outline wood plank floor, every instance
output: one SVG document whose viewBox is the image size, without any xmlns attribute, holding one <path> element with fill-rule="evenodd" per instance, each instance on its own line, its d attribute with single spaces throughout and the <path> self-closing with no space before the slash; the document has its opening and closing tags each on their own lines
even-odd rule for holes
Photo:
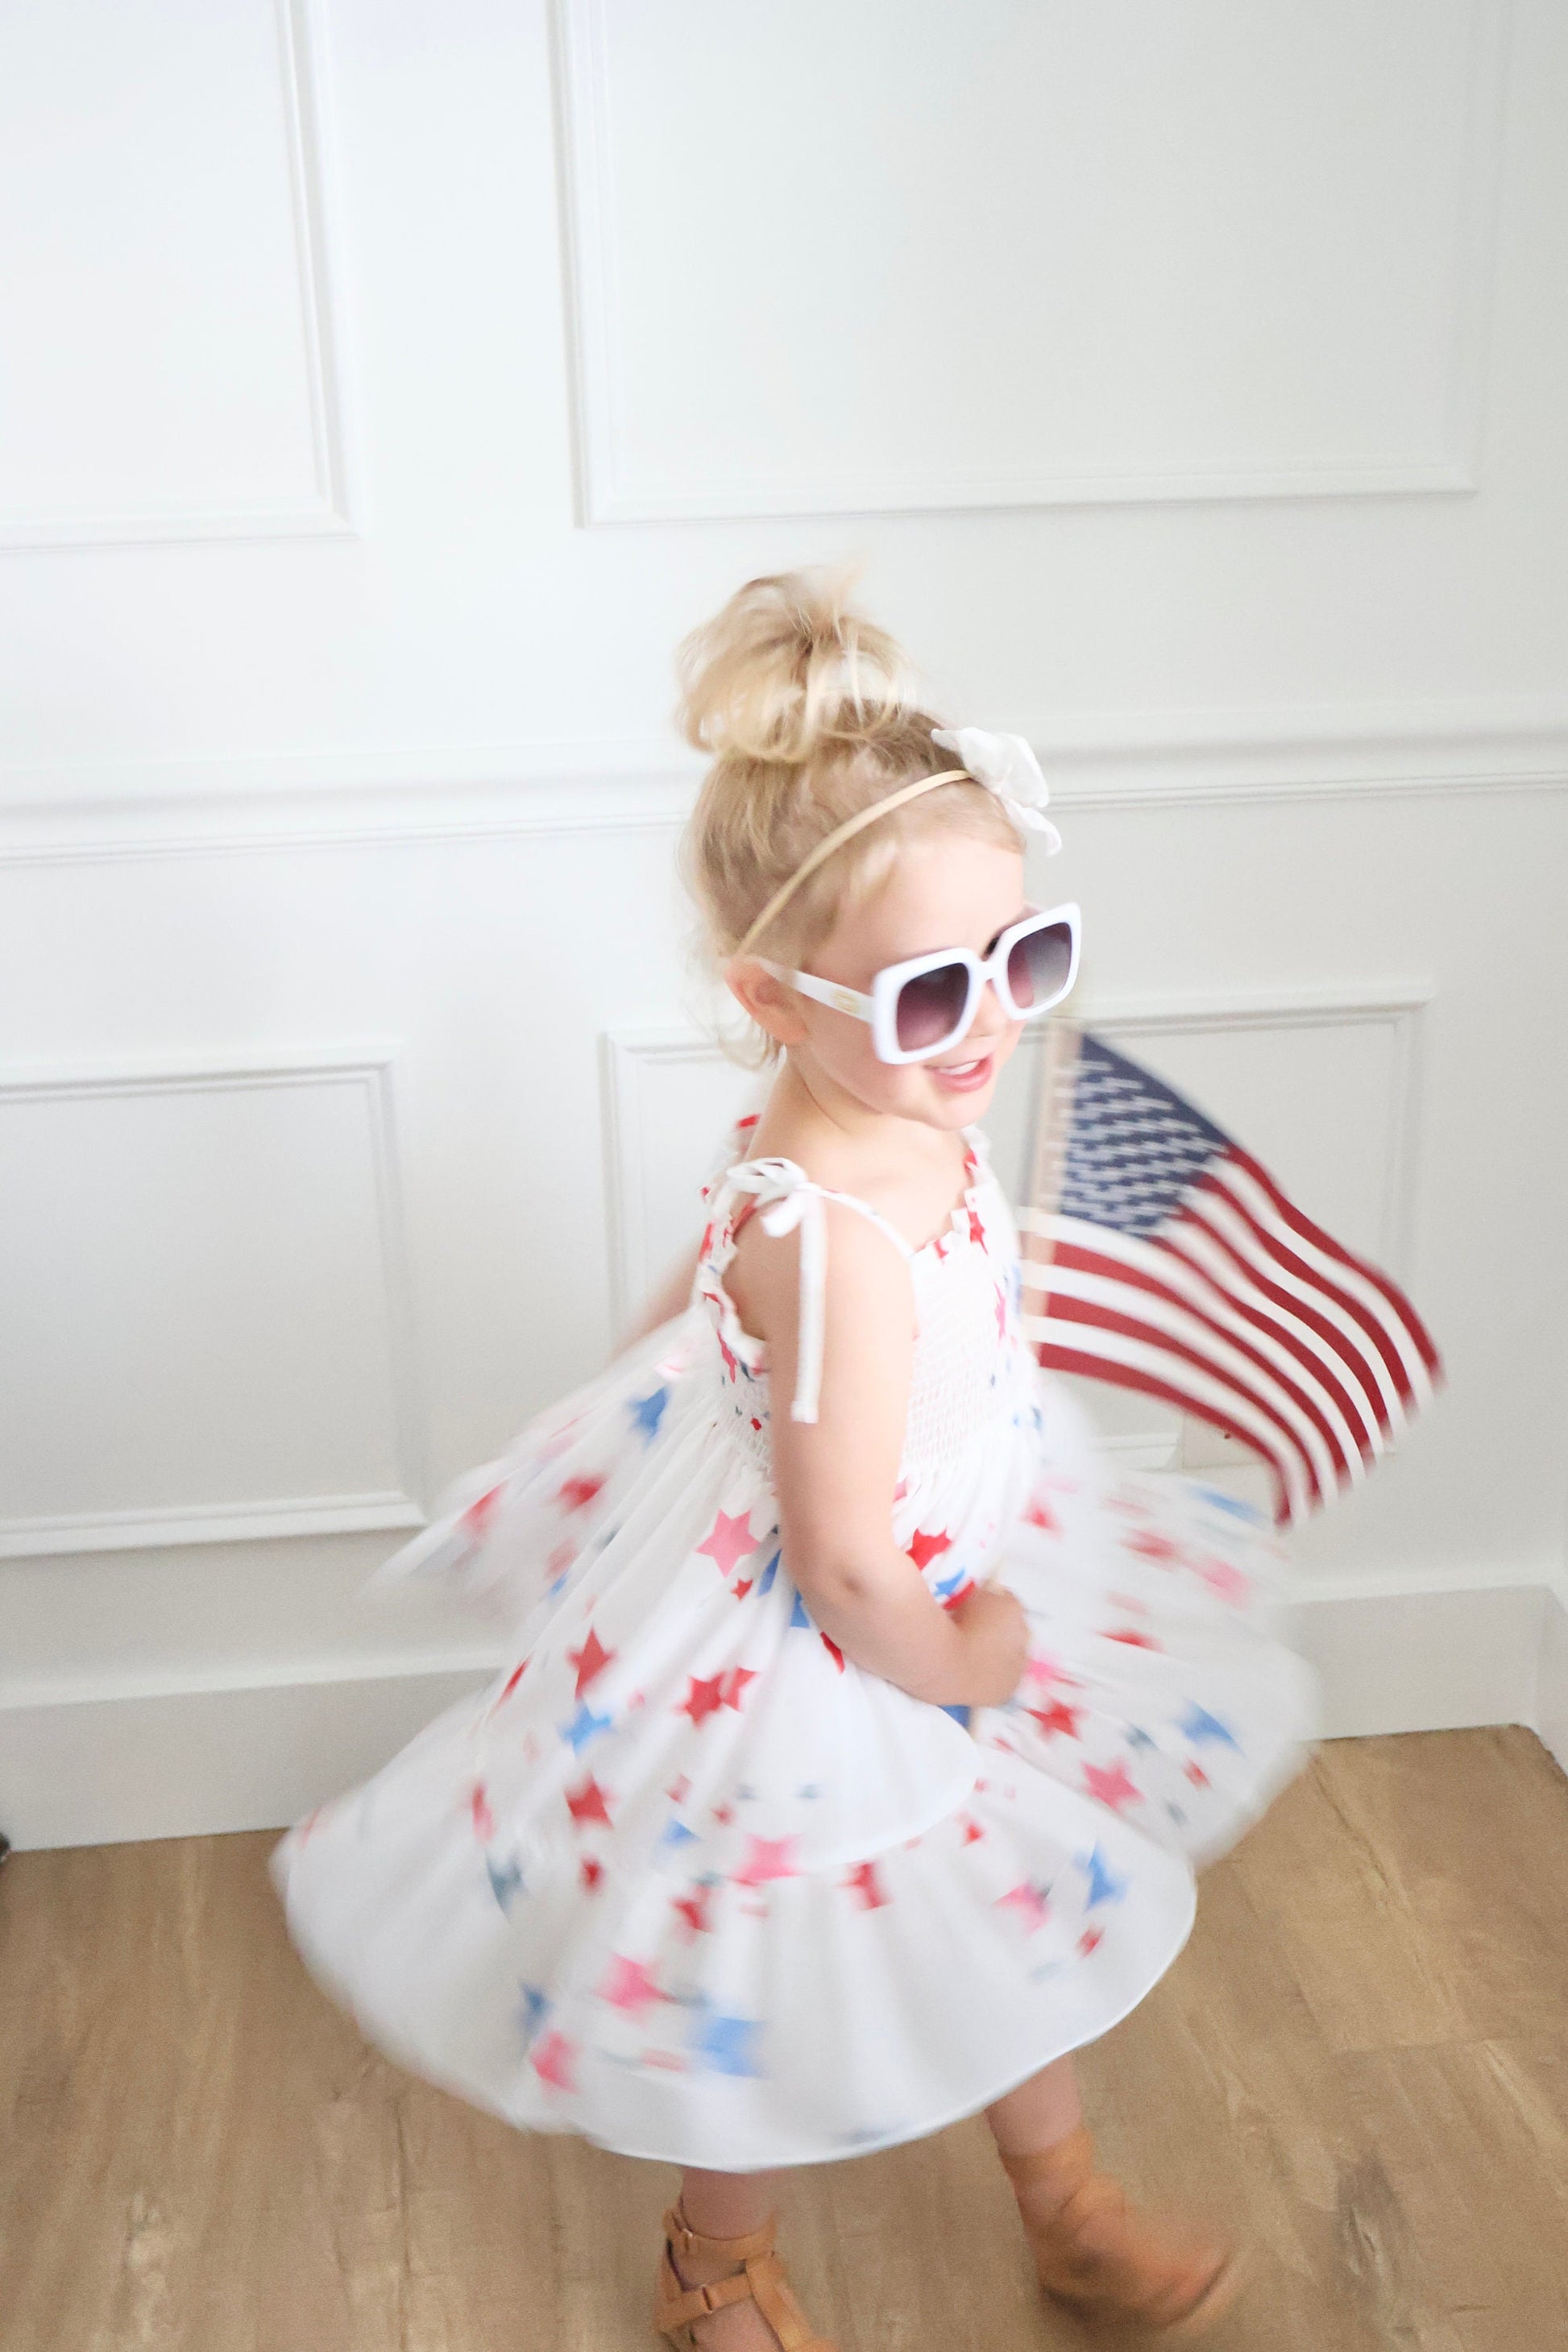
<svg viewBox="0 0 1568 2352">
<path fill-rule="evenodd" d="M 525 2140 L 379 2060 L 314 1990 L 291 1956 L 263 1869 L 270 1837 L 245 1836 L 15 1856 L 0 1874 L 0 2343 L 6 2352 L 617 2352 L 653 2342 L 646 2323 L 657 2220 L 673 2175 L 563 2140 Z M 1530 1733 L 1490 1730 L 1332 1744 L 1236 1853 L 1206 1876 L 1195 1938 L 1155 1997 L 1083 2061 L 1090 2111 L 1107 2154 L 1141 2191 L 1226 2214 L 1258 2247 L 1258 2282 L 1214 2344 L 1273 2352 L 1568 2352 L 1568 1783 Z M 799 2175 L 791 2192 L 785 2249 L 807 2305 L 847 2352 L 1037 2352 L 1086 2340 L 1036 2304 L 1009 2200 L 981 2125 L 963 2125 L 920 2146 Z"/>
</svg>

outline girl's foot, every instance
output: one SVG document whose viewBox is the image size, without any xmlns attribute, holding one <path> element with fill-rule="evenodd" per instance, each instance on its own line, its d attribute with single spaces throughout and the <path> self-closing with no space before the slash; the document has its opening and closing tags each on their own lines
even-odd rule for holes
<svg viewBox="0 0 1568 2352">
<path fill-rule="evenodd" d="M 1038 2153 L 1001 2158 L 1014 2185 L 1043 2289 L 1085 2319 L 1135 2325 L 1169 2341 L 1189 2340 L 1204 2333 L 1230 2305 L 1241 2279 L 1233 2254 L 1173 2225 L 1163 2225 L 1134 2210 L 1120 2184 L 1095 2170 L 1091 2136 L 1083 2126 Z"/>
<path fill-rule="evenodd" d="M 816 2333 L 794 2295 L 773 2249 L 777 2217 L 749 2236 L 728 2239 L 707 2238 L 689 2230 L 679 2204 L 665 2216 L 666 2247 L 661 2258 L 654 2326 L 684 2352 L 695 2347 L 701 2352 L 835 2352 L 834 2347 Z"/>
</svg>

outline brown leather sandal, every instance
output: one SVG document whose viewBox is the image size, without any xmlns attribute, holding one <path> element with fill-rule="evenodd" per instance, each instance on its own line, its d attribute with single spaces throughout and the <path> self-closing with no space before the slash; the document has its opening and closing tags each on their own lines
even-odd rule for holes
<svg viewBox="0 0 1568 2352">
<path fill-rule="evenodd" d="M 815 2331 L 790 2288 L 784 2270 L 773 2250 L 777 2223 L 776 2214 L 758 2231 L 732 2239 L 710 2238 L 691 2231 L 679 2204 L 663 2217 L 667 2242 L 661 2260 L 654 2319 L 655 2328 L 685 2352 L 698 2352 L 692 2324 L 720 2308 L 752 2300 L 786 2352 L 836 2352 L 836 2347 Z M 676 2257 L 695 2254 L 701 2262 L 728 2262 L 737 2266 L 733 2274 L 712 2284 L 686 2288 L 676 2268 Z"/>
<path fill-rule="evenodd" d="M 1133 2326 L 1171 2342 L 1191 2340 L 1206 2331 L 1230 2305 L 1242 2282 L 1242 2269 L 1233 2253 L 1135 2211 L 1121 2184 L 1095 2169 L 1091 2135 L 1081 2126 L 1065 2139 L 1040 2153 L 1001 2158 L 1014 2185 L 1043 2290 L 1082 2319 Z"/>
</svg>

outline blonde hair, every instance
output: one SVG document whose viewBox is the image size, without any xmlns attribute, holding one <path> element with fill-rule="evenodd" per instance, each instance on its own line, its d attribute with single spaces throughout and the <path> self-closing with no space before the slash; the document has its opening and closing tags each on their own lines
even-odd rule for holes
<svg viewBox="0 0 1568 2352">
<path fill-rule="evenodd" d="M 731 956 L 777 890 L 831 832 L 907 782 L 952 769 L 954 761 L 931 740 L 937 720 L 918 707 L 910 666 L 893 638 L 848 605 L 849 579 L 842 573 L 795 572 L 752 580 L 683 642 L 678 656 L 680 725 L 688 741 L 713 757 L 680 845 L 683 874 L 701 911 L 708 955 L 720 966 Z M 877 887 L 908 839 L 942 824 L 1016 848 L 1018 835 L 994 795 L 966 779 L 935 787 L 847 841 L 792 897 L 757 942 L 772 956 L 798 962 L 831 930 L 839 913 Z"/>
</svg>

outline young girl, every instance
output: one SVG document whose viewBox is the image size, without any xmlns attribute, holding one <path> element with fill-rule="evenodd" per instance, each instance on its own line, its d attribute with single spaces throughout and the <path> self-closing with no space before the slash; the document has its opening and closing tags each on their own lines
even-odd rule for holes
<svg viewBox="0 0 1568 2352">
<path fill-rule="evenodd" d="M 292 1832 L 277 1860 L 292 1930 L 310 1967 L 392 2055 L 511 2121 L 684 2168 L 658 2273 L 657 2328 L 705 2352 L 822 2352 L 773 2255 L 773 2172 L 912 2140 L 984 2108 L 1046 2289 L 1084 2315 L 1190 2335 L 1218 2312 L 1234 2281 L 1225 2252 L 1145 2221 L 1095 2167 L 1068 2054 L 1124 2017 L 1171 1965 L 1194 1917 L 1193 1864 L 1225 1848 L 1294 1768 L 1311 1713 L 1306 1673 L 1260 1626 L 1269 1544 L 1252 1517 L 1211 1491 L 1167 1478 L 1111 1485 L 1078 1411 L 1041 1376 L 1020 1333 L 1017 1237 L 977 1126 L 1024 1024 L 1066 992 L 1077 961 L 1077 909 L 1035 909 L 1024 896 L 1024 841 L 1056 847 L 1037 766 L 1018 740 L 943 732 L 912 704 L 898 648 L 818 583 L 794 576 L 750 583 L 683 652 L 687 734 L 713 758 L 688 836 L 689 870 L 722 973 L 777 1066 L 761 1119 L 710 1192 L 695 1256 L 611 1369 L 533 1425 L 396 1564 L 448 1571 L 499 1598 L 516 1625 L 508 1665 L 488 1691 L 446 1713 L 373 1781 Z"/>
</svg>

